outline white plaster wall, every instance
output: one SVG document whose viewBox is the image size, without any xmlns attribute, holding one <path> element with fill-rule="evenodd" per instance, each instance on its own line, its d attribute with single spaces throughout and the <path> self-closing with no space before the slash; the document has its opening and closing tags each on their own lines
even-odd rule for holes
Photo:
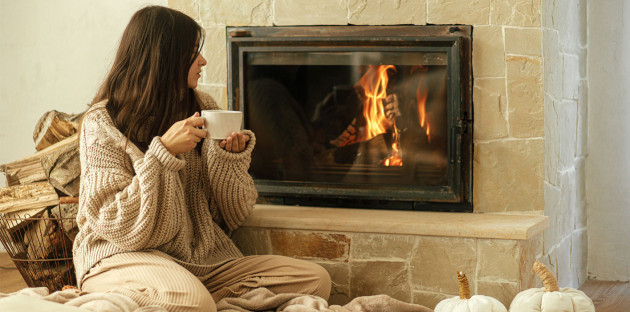
<svg viewBox="0 0 630 312">
<path fill-rule="evenodd" d="M 167 0 L 111 0 L 107 1 L 89 0 L 44 1 L 40 0 L 0 0 L 0 163 L 7 163 L 29 155 L 35 152 L 32 136 L 34 126 L 43 113 L 53 109 L 69 113 L 78 113 L 87 107 L 112 62 L 119 39 L 132 14 L 147 4 L 167 5 Z M 7 186 L 4 174 L 0 173 L 0 187 Z"/>
<path fill-rule="evenodd" d="M 630 1 L 624 0 L 609 0 L 588 2 L 589 55 L 588 59 L 589 81 L 589 93 L 588 156 L 586 160 L 586 175 L 588 226 L 588 270 L 590 279 L 630 281 L 630 93 Z"/>
</svg>

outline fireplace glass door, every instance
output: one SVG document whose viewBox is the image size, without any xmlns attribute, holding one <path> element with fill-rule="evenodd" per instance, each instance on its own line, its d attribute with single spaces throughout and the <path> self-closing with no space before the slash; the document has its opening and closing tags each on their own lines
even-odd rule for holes
<svg viewBox="0 0 630 312">
<path fill-rule="evenodd" d="M 399 43 L 392 45 L 392 39 L 386 40 L 369 35 L 363 38 L 341 36 L 335 37 L 269 36 L 265 28 L 240 28 L 231 32 L 230 104 L 232 109 L 242 109 L 245 114 L 245 126 L 257 135 L 250 170 L 263 201 L 289 204 L 345 206 L 379 208 L 446 210 L 469 210 L 461 154 L 470 150 L 462 147 L 462 139 L 468 119 L 468 102 L 462 107 L 462 99 L 468 100 L 469 94 L 462 95 L 462 37 L 452 36 L 445 39 L 418 40 L 414 37 L 399 39 Z"/>
</svg>

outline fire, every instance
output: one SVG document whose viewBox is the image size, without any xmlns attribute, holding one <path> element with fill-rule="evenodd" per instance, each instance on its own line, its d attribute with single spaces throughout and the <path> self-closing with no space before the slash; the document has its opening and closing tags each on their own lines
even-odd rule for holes
<svg viewBox="0 0 630 312">
<path fill-rule="evenodd" d="M 362 87 L 364 99 L 363 114 L 366 121 L 366 126 L 362 140 L 368 140 L 393 128 L 393 142 L 390 156 L 381 162 L 382 165 L 389 166 L 402 166 L 402 158 L 400 157 L 398 131 L 395 124 L 395 118 L 388 119 L 385 111 L 384 102 L 387 97 L 387 87 L 389 80 L 387 71 L 390 69 L 395 71 L 397 69 L 392 65 L 370 65 L 367 72 L 363 75 L 358 84 Z"/>
<path fill-rule="evenodd" d="M 365 100 L 363 107 L 363 112 L 366 122 L 366 127 L 363 140 L 369 140 L 376 136 L 385 132 L 392 127 L 393 123 L 386 116 L 384 107 L 382 103 L 387 96 L 387 87 L 389 80 L 387 73 L 389 69 L 395 70 L 395 66 L 391 65 L 370 65 L 368 71 L 363 75 L 358 84 L 362 87 Z"/>
<path fill-rule="evenodd" d="M 421 84 L 418 84 L 416 91 L 416 96 L 418 111 L 418 119 L 421 127 L 425 129 L 427 137 L 429 142 L 431 141 L 430 134 L 430 126 L 426 118 L 426 102 L 428 94 L 426 90 L 421 93 L 420 88 Z"/>
<path fill-rule="evenodd" d="M 389 81 L 388 70 L 396 71 L 395 65 L 370 65 L 367 72 L 363 75 L 358 83 L 363 91 L 363 113 L 366 123 L 365 128 L 359 141 L 366 141 L 371 139 L 378 135 L 391 130 L 393 141 L 389 157 L 381 161 L 380 164 L 386 166 L 402 166 L 402 151 L 400 147 L 400 137 L 399 130 L 396 125 L 395 117 L 387 118 L 387 113 L 385 105 L 385 101 L 388 97 L 387 88 Z M 419 124 L 425 130 L 429 143 L 431 140 L 429 119 L 426 112 L 426 105 L 428 94 L 428 90 L 421 88 L 422 84 L 422 78 L 419 79 L 415 93 Z M 417 71 L 425 72 L 426 68 L 422 66 L 412 67 L 412 74 Z"/>
</svg>

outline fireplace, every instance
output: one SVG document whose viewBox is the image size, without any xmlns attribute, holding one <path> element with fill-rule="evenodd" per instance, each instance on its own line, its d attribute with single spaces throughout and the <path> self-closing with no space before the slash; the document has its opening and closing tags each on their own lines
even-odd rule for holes
<svg viewBox="0 0 630 312">
<path fill-rule="evenodd" d="M 244 111 L 245 126 L 257 134 L 257 146 L 253 153 L 250 171 L 259 192 L 261 202 L 291 205 L 327 206 L 411 210 L 472 211 L 472 90 L 471 49 L 472 27 L 459 25 L 441 26 L 394 26 L 260 27 L 228 28 L 228 104 L 230 109 Z"/>
</svg>

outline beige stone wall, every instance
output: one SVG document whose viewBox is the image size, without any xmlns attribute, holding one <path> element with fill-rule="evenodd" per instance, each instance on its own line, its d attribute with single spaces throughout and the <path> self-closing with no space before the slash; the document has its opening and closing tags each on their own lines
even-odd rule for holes
<svg viewBox="0 0 630 312">
<path fill-rule="evenodd" d="M 207 34 L 204 55 L 208 61 L 200 88 L 211 93 L 223 107 L 227 107 L 227 60 L 225 44 L 225 26 L 341 25 L 450 24 L 473 24 L 474 124 L 474 166 L 473 198 L 475 212 L 518 212 L 542 214 L 544 209 L 543 190 L 544 173 L 543 158 L 544 143 L 543 66 L 541 39 L 541 6 L 539 2 L 522 0 L 482 0 L 468 1 L 446 0 L 395 1 L 337 0 L 306 1 L 286 0 L 254 0 L 238 1 L 216 0 L 170 0 L 169 5 L 185 12 L 200 22 Z"/>
<path fill-rule="evenodd" d="M 433 308 L 439 301 L 459 294 L 455 272 L 464 271 L 469 279 L 472 293 L 493 296 L 508 306 L 514 296 L 520 291 L 540 284 L 530 271 L 542 244 L 540 235 L 528 240 L 492 239 L 453 237 L 441 237 L 410 235 L 315 231 L 243 227 L 235 232 L 233 238 L 245 255 L 272 254 L 295 257 L 319 263 L 329 271 L 333 282 L 330 302 L 334 304 L 345 304 L 353 298 L 365 295 L 386 294 L 403 301 L 421 304 Z"/>
</svg>

